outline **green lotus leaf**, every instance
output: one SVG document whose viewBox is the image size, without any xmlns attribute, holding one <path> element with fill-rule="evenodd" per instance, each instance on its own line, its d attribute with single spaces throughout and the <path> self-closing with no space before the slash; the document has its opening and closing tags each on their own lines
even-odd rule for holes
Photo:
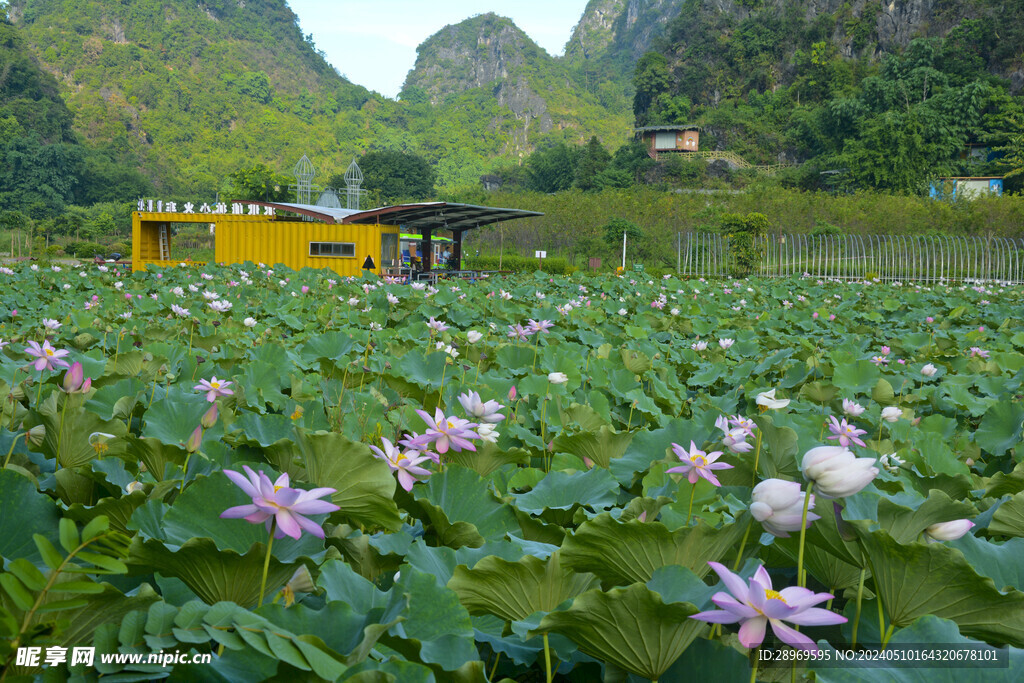
<svg viewBox="0 0 1024 683">
<path fill-rule="evenodd" d="M 865 552 L 877 592 L 882 597 L 888 622 L 898 627 L 909 626 L 915 619 L 929 614 L 954 621 L 964 635 L 999 645 L 1007 644 L 1017 647 L 1024 645 L 1024 593 L 1017 591 L 1001 594 L 990 578 L 980 576 L 968 563 L 963 554 L 941 543 L 901 545 L 884 530 L 870 532 L 865 522 L 855 522 L 850 525 L 855 529 Z"/>
<path fill-rule="evenodd" d="M 688 618 L 699 610 L 689 602 L 664 603 L 658 595 L 640 583 L 623 588 L 615 588 L 607 592 L 595 589 L 579 595 L 568 609 L 549 613 L 540 623 L 537 633 L 549 632 L 558 633 L 575 642 L 584 653 L 635 674 L 656 681 L 663 675 L 702 631 L 708 628 L 708 624 Z"/>
<path fill-rule="evenodd" d="M 486 477 L 506 465 L 527 465 L 530 461 L 530 452 L 521 448 L 502 449 L 498 444 L 487 442 L 477 443 L 477 451 L 464 450 L 459 452 L 450 451 L 445 457 L 450 462 L 472 470 L 482 477 Z"/>
<path fill-rule="evenodd" d="M 57 529 L 61 515 L 57 506 L 50 497 L 38 491 L 32 480 L 12 469 L 0 469 L 0 528 L 4 531 L 0 535 L 0 557 L 10 560 L 21 558 L 25 558 L 38 565 L 42 566 L 42 560 L 33 538 L 33 534 L 39 534 L 54 542 L 58 541 Z"/>
<path fill-rule="evenodd" d="M 969 563 L 979 574 L 992 579 L 996 587 L 1003 591 L 1010 589 L 1024 592 L 1024 538 L 1014 538 L 1002 543 L 993 543 L 968 533 L 961 538 L 946 544 L 962 552 Z"/>
<path fill-rule="evenodd" d="M 259 596 L 266 550 L 264 544 L 255 544 L 245 555 L 232 550 L 219 550 L 210 538 L 196 538 L 186 542 L 174 551 L 158 540 L 134 541 L 127 563 L 131 574 L 147 574 L 156 572 L 182 580 L 200 599 L 211 605 L 223 601 L 232 602 L 245 607 L 255 607 Z M 269 564 L 265 596 L 272 596 L 288 582 L 298 567 L 299 563 L 283 563 L 273 556 Z"/>
<path fill-rule="evenodd" d="M 996 456 L 1003 455 L 1007 450 L 1020 444 L 1024 427 L 1024 405 L 1007 400 L 998 402 L 989 407 L 985 412 L 980 425 L 975 433 L 975 440 L 982 449 Z"/>
<path fill-rule="evenodd" d="M 568 473 L 559 471 L 551 471 L 528 493 L 513 496 L 515 506 L 519 509 L 532 514 L 537 515 L 548 509 L 570 509 L 577 505 L 585 505 L 596 511 L 609 508 L 615 504 L 619 490 L 619 485 L 610 472 L 605 469 L 594 468 L 585 472 Z"/>
<path fill-rule="evenodd" d="M 400 579 L 392 590 L 405 594 L 409 601 L 405 620 L 391 627 L 390 636 L 382 640 L 389 646 L 400 651 L 416 652 L 412 659 L 417 659 L 427 664 L 436 664 L 446 671 L 454 671 L 477 658 L 469 612 L 460 603 L 457 594 L 450 589 L 437 583 L 433 576 L 411 568 L 403 569 Z"/>
<path fill-rule="evenodd" d="M 555 451 L 569 453 L 583 459 L 588 459 L 598 466 L 606 469 L 610 467 L 612 460 L 622 457 L 633 439 L 635 433 L 629 432 L 618 432 L 607 425 L 602 425 L 595 430 L 579 432 L 572 434 L 561 434 L 554 439 Z"/>
<path fill-rule="evenodd" d="M 482 479 L 473 471 L 456 465 L 446 466 L 443 472 L 432 475 L 425 484 L 415 486 L 412 491 L 415 501 L 410 506 L 410 512 L 429 523 L 443 545 L 455 548 L 464 546 L 479 547 L 487 540 L 502 538 L 507 532 L 519 529 L 515 517 L 510 508 L 501 504 L 494 496 L 487 481 Z"/>
<path fill-rule="evenodd" d="M 562 603 L 594 587 L 597 580 L 592 574 L 574 572 L 562 565 L 559 551 L 544 560 L 528 555 L 515 563 L 493 556 L 484 557 L 471 570 L 464 565 L 457 566 L 447 585 L 458 594 L 460 600 L 471 614 L 492 614 L 508 621 L 522 620 L 539 611 L 550 612 Z"/>
<path fill-rule="evenodd" d="M 738 546 L 749 518 L 744 515 L 734 523 L 716 529 L 704 524 L 672 531 L 659 522 L 617 521 L 607 512 L 582 524 L 573 535 L 566 538 L 561 549 L 562 563 L 576 572 L 591 572 L 608 584 L 619 585 L 649 581 L 656 569 L 669 565 L 679 565 L 688 568 L 701 578 L 708 573 L 708 561 L 721 561 L 729 551 Z"/>
<path fill-rule="evenodd" d="M 1018 537 L 1024 537 L 1024 492 L 1021 492 L 1000 504 L 988 526 L 988 530 L 990 534 Z"/>
</svg>

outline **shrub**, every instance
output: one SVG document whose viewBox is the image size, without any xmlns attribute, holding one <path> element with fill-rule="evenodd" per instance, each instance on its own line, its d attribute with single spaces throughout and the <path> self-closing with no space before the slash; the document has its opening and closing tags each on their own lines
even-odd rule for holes
<svg viewBox="0 0 1024 683">
<path fill-rule="evenodd" d="M 723 214 L 721 218 L 721 232 L 729 241 L 729 255 L 733 265 L 734 276 L 745 276 L 750 274 L 760 261 L 763 255 L 763 245 L 760 239 L 766 235 L 770 224 L 766 216 L 760 213 L 752 212 L 745 215 L 737 214 Z"/>
<path fill-rule="evenodd" d="M 494 255 L 474 256 L 464 258 L 463 262 L 464 268 L 476 270 L 503 270 L 517 273 L 532 272 L 538 270 L 538 259 L 517 255 L 505 255 L 501 258 Z M 570 265 L 565 258 L 558 257 L 543 259 L 543 271 L 550 274 L 568 275 L 576 271 L 576 267 Z"/>
<path fill-rule="evenodd" d="M 65 247 L 65 252 L 80 259 L 94 258 L 97 254 L 101 255 L 105 255 L 108 251 L 107 247 L 95 242 L 70 242 Z"/>
</svg>

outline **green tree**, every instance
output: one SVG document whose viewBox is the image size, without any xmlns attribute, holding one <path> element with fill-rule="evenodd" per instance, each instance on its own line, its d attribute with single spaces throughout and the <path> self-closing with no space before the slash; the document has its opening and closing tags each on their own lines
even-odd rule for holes
<svg viewBox="0 0 1024 683">
<path fill-rule="evenodd" d="M 664 55 L 656 52 L 648 52 L 641 57 L 637 64 L 634 72 L 633 83 L 635 90 L 633 105 L 633 110 L 637 126 L 645 126 L 651 123 L 652 106 L 660 95 L 668 92 L 671 84 L 671 76 L 668 66 L 668 61 Z"/>
<path fill-rule="evenodd" d="M 579 150 L 564 143 L 559 143 L 553 146 L 535 151 L 528 159 L 526 165 L 527 170 L 526 175 L 528 188 L 540 192 L 551 193 L 569 189 L 574 182 L 577 164 L 580 156 Z"/>
<path fill-rule="evenodd" d="M 428 199 L 434 196 L 435 172 L 425 159 L 415 153 L 395 151 L 372 151 L 365 154 L 358 163 L 364 175 L 364 187 L 371 192 L 378 192 L 382 201 L 391 202 L 402 200 L 419 200 Z"/>
<path fill-rule="evenodd" d="M 240 169 L 229 175 L 232 187 L 232 199 L 266 201 L 286 201 L 289 197 L 289 180 L 283 176 L 276 174 L 269 168 L 263 164 L 257 164 L 251 167 Z"/>
<path fill-rule="evenodd" d="M 595 190 L 601 188 L 597 177 L 606 170 L 612 158 L 610 154 L 599 141 L 596 136 L 592 136 L 580 155 L 574 174 L 574 186 L 585 191 Z"/>
</svg>

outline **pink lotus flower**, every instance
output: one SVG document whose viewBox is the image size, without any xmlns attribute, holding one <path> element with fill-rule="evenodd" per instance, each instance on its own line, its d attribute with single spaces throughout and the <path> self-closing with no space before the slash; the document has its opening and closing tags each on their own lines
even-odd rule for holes
<svg viewBox="0 0 1024 683">
<path fill-rule="evenodd" d="M 520 324 L 516 324 L 514 325 L 508 325 L 509 332 L 507 334 L 508 337 L 517 341 L 527 341 L 529 336 L 530 336 L 535 332 L 529 328 L 525 328 Z"/>
<path fill-rule="evenodd" d="M 49 341 L 45 341 L 41 347 L 36 341 L 29 341 L 24 353 L 37 359 L 32 362 L 36 370 L 41 372 L 45 369 L 51 371 L 57 368 L 68 368 L 70 364 L 62 359 L 70 353 L 66 350 L 57 350 L 52 347 Z"/>
<path fill-rule="evenodd" d="M 480 396 L 477 392 L 471 391 L 459 395 L 458 399 L 467 415 L 481 423 L 486 423 L 495 424 L 505 419 L 505 416 L 497 412 L 506 407 L 494 400 L 483 402 Z"/>
<path fill-rule="evenodd" d="M 63 390 L 68 393 L 73 393 L 77 392 L 86 393 L 90 390 L 92 378 L 84 378 L 84 373 L 82 364 L 76 361 L 66 373 L 63 382 Z"/>
<path fill-rule="evenodd" d="M 206 399 L 210 402 L 214 402 L 218 397 L 222 396 L 233 395 L 233 391 L 227 388 L 233 382 L 225 380 L 218 380 L 215 376 L 210 380 L 201 379 L 199 384 L 195 385 L 194 390 L 202 392 L 207 392 Z"/>
<path fill-rule="evenodd" d="M 989 352 L 976 346 L 970 347 L 969 352 L 971 358 L 978 357 L 984 359 L 989 358 Z"/>
<path fill-rule="evenodd" d="M 540 333 L 549 334 L 548 330 L 554 326 L 552 322 L 548 320 L 540 320 L 540 321 L 529 319 L 527 329 L 532 333 Z"/>
<path fill-rule="evenodd" d="M 744 430 L 744 431 L 748 437 L 752 437 L 757 427 L 756 423 L 754 421 L 737 414 L 729 418 L 729 423 L 735 427 Z"/>
<path fill-rule="evenodd" d="M 844 417 L 840 423 L 834 416 L 830 416 L 831 424 L 828 425 L 832 435 L 825 437 L 829 440 L 838 440 L 841 446 L 846 447 L 853 443 L 862 447 L 866 446 L 865 442 L 858 437 L 867 433 L 866 430 L 860 429 L 848 423 Z"/>
<path fill-rule="evenodd" d="M 713 474 L 713 470 L 728 469 L 733 468 L 731 464 L 715 462 L 722 454 L 721 450 L 707 453 L 697 448 L 692 440 L 689 452 L 677 443 L 672 443 L 672 448 L 677 457 L 682 461 L 681 465 L 667 469 L 665 473 L 679 473 L 686 474 L 688 481 L 692 484 L 696 484 L 700 476 L 716 486 L 722 486 L 717 477 Z"/>
<path fill-rule="evenodd" d="M 724 583 L 729 592 L 717 592 L 712 598 L 712 602 L 723 609 L 700 612 L 689 617 L 706 622 L 723 624 L 740 623 L 739 640 L 744 647 L 755 648 L 762 644 L 768 623 L 779 639 L 795 648 L 815 652 L 819 649 L 811 638 L 787 626 L 784 622 L 805 626 L 835 625 L 847 622 L 847 618 L 825 609 L 812 606 L 835 597 L 827 593 L 815 593 L 803 587 L 788 587 L 778 591 L 773 590 L 770 575 L 761 565 L 750 580 L 749 586 L 738 576 L 718 562 L 708 562 Z"/>
<path fill-rule="evenodd" d="M 246 475 L 227 469 L 222 471 L 252 499 L 252 503 L 230 508 L 221 513 L 220 518 L 243 518 L 252 523 L 265 523 L 269 533 L 272 522 L 276 520 L 275 538 L 282 538 L 287 535 L 295 539 L 300 539 L 302 530 L 320 538 L 326 537 L 321 525 L 303 515 L 330 513 L 340 509 L 337 505 L 319 498 L 336 493 L 336 489 L 324 487 L 306 491 L 289 487 L 289 476 L 285 472 L 273 484 L 261 470 L 258 474 L 247 466 L 243 466 Z"/>
<path fill-rule="evenodd" d="M 417 449 L 422 449 L 433 444 L 436 451 L 441 454 L 446 453 L 450 448 L 458 452 L 465 450 L 476 451 L 475 447 L 470 440 L 480 438 L 476 432 L 472 431 L 478 424 L 453 416 L 447 416 L 437 407 L 433 420 L 425 410 L 415 410 L 424 421 L 429 429 L 423 434 L 415 437 L 407 442 Z"/>
<path fill-rule="evenodd" d="M 418 450 L 409 450 L 404 453 L 389 440 L 382 437 L 383 450 L 373 445 L 369 447 L 378 458 L 385 460 L 391 469 L 396 472 L 399 483 L 408 493 L 417 481 L 416 477 L 428 477 L 432 472 L 418 465 L 423 462 L 431 459 L 429 456 L 420 454 Z"/>
<path fill-rule="evenodd" d="M 739 454 L 751 451 L 754 447 L 745 440 L 748 434 L 743 428 L 732 428 L 728 419 L 724 416 L 720 416 L 716 419 L 715 426 L 723 432 L 722 444 L 733 453 Z"/>
</svg>

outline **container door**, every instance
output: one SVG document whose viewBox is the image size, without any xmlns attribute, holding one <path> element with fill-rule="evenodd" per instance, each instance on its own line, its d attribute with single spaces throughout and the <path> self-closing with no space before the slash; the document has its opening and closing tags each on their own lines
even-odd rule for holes
<svg viewBox="0 0 1024 683">
<path fill-rule="evenodd" d="M 394 268 L 398 266 L 398 235 L 393 233 L 382 233 L 381 238 L 381 262 L 382 268 Z"/>
</svg>

